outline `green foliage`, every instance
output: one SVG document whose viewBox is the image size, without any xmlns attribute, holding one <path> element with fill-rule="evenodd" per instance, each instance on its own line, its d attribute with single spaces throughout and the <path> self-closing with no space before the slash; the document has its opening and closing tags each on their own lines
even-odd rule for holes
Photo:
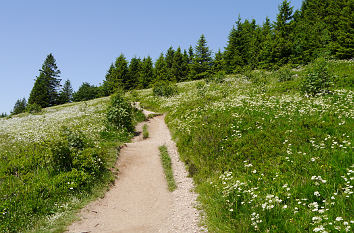
<svg viewBox="0 0 354 233">
<path fill-rule="evenodd" d="M 172 96 L 178 93 L 177 85 L 170 82 L 165 81 L 161 81 L 161 82 L 156 83 L 153 88 L 153 93 L 155 96 L 168 97 Z"/>
<path fill-rule="evenodd" d="M 133 110 L 131 104 L 126 101 L 120 93 L 117 93 L 112 96 L 111 97 L 111 102 L 107 110 L 107 111 L 106 115 L 107 121 L 110 125 L 118 129 L 124 129 L 128 131 L 129 132 L 133 132 L 134 128 L 132 120 L 132 112 Z"/>
<path fill-rule="evenodd" d="M 165 145 L 159 147 L 160 152 L 160 156 L 166 179 L 167 180 L 168 188 L 169 191 L 172 192 L 177 188 L 173 174 L 172 167 L 171 159 L 168 153 L 167 147 Z"/>
<path fill-rule="evenodd" d="M 152 59 L 149 55 L 148 57 L 143 59 L 141 66 L 139 77 L 139 83 L 138 87 L 143 88 L 148 88 L 153 82 L 154 79 L 155 81 L 154 75 L 154 71 Z"/>
<path fill-rule="evenodd" d="M 63 104 L 71 102 L 73 99 L 73 88 L 72 88 L 70 80 L 66 80 L 63 87 L 60 92 L 59 94 L 59 98 L 58 102 L 59 104 Z"/>
<path fill-rule="evenodd" d="M 60 81 L 59 77 L 60 73 L 61 73 L 56 64 L 56 60 L 52 54 L 49 54 L 46 58 L 43 64 L 39 75 L 36 79 L 28 100 L 28 104 L 32 104 L 37 103 L 43 108 L 56 105 L 60 102 L 58 99 L 59 95 L 58 90 L 60 86 Z"/>
<path fill-rule="evenodd" d="M 147 124 L 144 124 L 143 127 L 143 139 L 145 139 L 149 137 L 149 133 Z"/>
<path fill-rule="evenodd" d="M 98 96 L 99 98 L 99 88 L 86 82 L 85 82 L 79 87 L 78 91 L 73 94 L 73 101 L 77 102 L 81 101 L 85 101 L 97 98 Z"/>
<path fill-rule="evenodd" d="M 42 108 L 39 104 L 35 103 L 33 104 L 31 104 L 27 105 L 26 110 L 28 112 L 33 114 L 34 113 L 38 113 L 42 111 Z"/>
<path fill-rule="evenodd" d="M 11 114 L 14 115 L 22 113 L 26 111 L 27 102 L 25 98 L 21 98 L 23 99 L 18 99 L 16 102 L 12 111 Z"/>
<path fill-rule="evenodd" d="M 1 113 L 0 116 L 0 118 L 4 118 L 8 116 L 7 113 Z"/>
<path fill-rule="evenodd" d="M 284 66 L 280 68 L 276 73 L 277 78 L 279 82 L 282 82 L 289 81 L 293 80 L 293 75 L 291 69 L 291 67 L 289 66 Z"/>
<path fill-rule="evenodd" d="M 334 78 L 328 68 L 328 64 L 325 59 L 320 58 L 322 59 L 318 59 L 307 67 L 302 83 L 302 91 L 305 93 L 313 96 L 320 93 L 328 93 L 330 89 L 333 85 Z"/>
<path fill-rule="evenodd" d="M 209 49 L 204 35 L 202 34 L 195 48 L 195 52 L 193 58 L 191 69 L 191 75 L 193 79 L 197 79 L 206 78 L 210 72 L 212 67 L 212 63 L 211 52 Z"/>
<path fill-rule="evenodd" d="M 176 141 L 180 156 L 185 162 L 196 184 L 209 232 L 308 232 L 318 231 L 322 227 L 329 232 L 339 228 L 343 231 L 349 230 L 353 205 L 353 168 L 352 146 L 353 142 L 353 119 L 347 111 L 352 108 L 353 91 L 352 86 L 341 84 L 332 90 L 332 94 L 318 97 L 305 97 L 299 92 L 298 79 L 278 83 L 277 73 L 253 71 L 251 74 L 262 80 L 263 91 L 259 92 L 260 82 L 251 82 L 243 76 L 230 77 L 221 83 L 214 82 L 204 83 L 204 81 L 179 84 L 179 95 L 170 99 L 156 98 L 150 94 L 142 93 L 141 101 L 144 106 L 150 106 L 154 111 L 167 112 L 166 121 Z M 351 73 L 353 61 L 329 63 L 333 73 L 340 76 L 345 80 Z M 301 70 L 294 71 L 294 76 L 313 70 L 312 66 Z"/>
</svg>

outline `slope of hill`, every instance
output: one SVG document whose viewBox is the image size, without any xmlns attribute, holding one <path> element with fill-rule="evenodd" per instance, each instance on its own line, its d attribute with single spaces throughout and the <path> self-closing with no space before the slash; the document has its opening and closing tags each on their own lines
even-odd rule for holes
<svg viewBox="0 0 354 233">
<path fill-rule="evenodd" d="M 168 98 L 154 96 L 151 88 L 131 95 L 140 101 L 143 106 L 157 111 L 169 113 L 166 120 L 176 142 L 181 156 L 189 168 L 190 174 L 194 177 L 203 207 L 206 213 L 206 221 L 210 232 L 311 232 L 350 231 L 353 226 L 353 181 L 354 177 L 353 146 L 353 97 L 354 61 L 333 61 L 327 64 L 333 74 L 335 84 L 328 94 L 320 94 L 308 97 L 299 90 L 309 68 L 294 70 L 271 72 L 255 71 L 240 75 L 182 83 L 178 85 L 178 94 Z"/>
<path fill-rule="evenodd" d="M 110 98 L 106 97 L 85 102 L 72 103 L 45 109 L 40 113 L 32 115 L 27 113 L 0 120 L 0 228 L 0 232 L 22 232 L 34 229 L 54 229 L 57 222 L 65 220 L 64 215 L 70 215 L 70 211 L 82 206 L 85 202 L 102 191 L 113 178 L 112 168 L 117 158 L 117 147 L 128 140 L 132 135 L 123 130 L 106 129 L 106 111 Z M 139 115 L 136 110 L 134 115 Z"/>
</svg>

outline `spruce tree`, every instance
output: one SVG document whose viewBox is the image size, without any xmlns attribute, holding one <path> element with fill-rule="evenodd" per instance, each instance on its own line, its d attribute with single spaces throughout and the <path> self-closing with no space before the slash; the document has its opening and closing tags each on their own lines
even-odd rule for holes
<svg viewBox="0 0 354 233">
<path fill-rule="evenodd" d="M 103 81 L 102 90 L 104 96 L 108 96 L 113 93 L 114 93 L 114 85 L 113 87 L 114 82 L 113 78 L 113 74 L 115 70 L 115 67 L 113 63 L 112 63 L 105 76 L 105 80 Z"/>
<path fill-rule="evenodd" d="M 129 77 L 129 82 L 126 83 L 127 87 L 127 89 L 133 89 L 137 88 L 139 81 L 140 70 L 142 65 L 141 59 L 136 57 L 133 57 L 130 62 L 129 67 L 128 75 Z"/>
<path fill-rule="evenodd" d="M 22 98 L 17 100 L 11 113 L 13 115 L 19 114 L 25 112 L 26 110 L 27 103 L 25 98 Z"/>
<path fill-rule="evenodd" d="M 167 81 L 167 75 L 168 77 L 167 71 L 167 67 L 165 59 L 163 53 L 161 53 L 159 57 L 155 63 L 155 83 L 163 81 Z"/>
<path fill-rule="evenodd" d="M 144 58 L 142 64 L 140 72 L 139 83 L 139 87 L 142 88 L 147 88 L 151 86 L 153 81 L 154 81 L 154 73 L 153 64 L 152 60 L 150 56 L 146 57 L 148 58 Z"/>
<path fill-rule="evenodd" d="M 119 88 L 126 89 L 127 89 L 130 82 L 129 80 L 130 78 L 128 75 L 128 63 L 124 55 L 122 53 L 116 60 L 115 64 L 115 68 L 113 72 L 113 77 L 112 84 L 114 91 L 118 90 Z"/>
<path fill-rule="evenodd" d="M 202 34 L 195 48 L 195 53 L 192 66 L 191 74 L 193 79 L 199 79 L 204 78 L 208 76 L 211 70 L 212 60 L 211 56 L 211 52 L 209 49 L 204 35 Z"/>
<path fill-rule="evenodd" d="M 174 54 L 172 68 L 172 73 L 173 77 L 171 81 L 178 82 L 186 80 L 186 71 L 187 67 L 185 66 L 182 52 L 180 47 L 179 46 Z"/>
<path fill-rule="evenodd" d="M 291 34 L 292 34 L 292 27 L 293 11 L 293 7 L 290 6 L 290 2 L 284 0 L 279 7 L 279 12 L 277 16 L 277 19 L 274 25 L 275 31 L 275 35 L 274 46 L 272 54 L 272 58 L 273 58 L 276 65 L 281 66 L 288 63 L 292 54 L 292 50 L 293 46 Z"/>
<path fill-rule="evenodd" d="M 73 88 L 72 88 L 70 80 L 66 80 L 59 95 L 59 103 L 62 104 L 71 102 L 73 97 Z"/>
<path fill-rule="evenodd" d="M 39 75 L 36 79 L 33 87 L 29 97 L 28 104 L 37 104 L 42 107 L 46 107 L 53 106 L 58 104 L 58 99 L 59 95 L 58 90 L 60 87 L 60 78 L 59 80 L 60 71 L 57 66 L 53 55 L 49 54 L 45 60 Z"/>
<path fill-rule="evenodd" d="M 216 52 L 213 64 L 213 68 L 212 69 L 213 73 L 216 73 L 221 71 L 224 70 L 224 61 L 223 54 L 220 50 L 220 48 L 217 53 Z"/>
<path fill-rule="evenodd" d="M 173 73 L 172 66 L 173 64 L 175 51 L 171 45 L 167 51 L 165 57 L 166 66 L 167 72 L 167 80 L 169 81 L 173 81 L 174 78 Z"/>
</svg>

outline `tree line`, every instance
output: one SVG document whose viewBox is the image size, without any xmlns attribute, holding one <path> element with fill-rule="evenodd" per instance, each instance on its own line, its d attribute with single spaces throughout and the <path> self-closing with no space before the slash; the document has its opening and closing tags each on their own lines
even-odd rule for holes
<svg viewBox="0 0 354 233">
<path fill-rule="evenodd" d="M 300 9 L 295 11 L 288 0 L 284 0 L 280 5 L 276 19 L 273 23 L 267 17 L 262 25 L 258 25 L 255 20 L 243 20 L 239 17 L 229 34 L 227 44 L 223 51 L 213 52 L 209 49 L 205 36 L 201 35 L 195 47 L 182 50 L 179 46 L 176 50 L 171 46 L 165 53 L 161 53 L 155 63 L 150 56 L 143 58 L 133 57 L 129 62 L 123 53 L 110 65 L 102 85 L 94 86 L 86 82 L 81 85 L 77 92 L 74 92 L 68 79 L 62 87 L 59 80 L 60 71 L 56 65 L 52 54 L 48 55 L 36 80 L 27 103 L 25 99 L 19 99 L 16 103 L 12 113 L 16 114 L 23 111 L 52 106 L 69 102 L 87 100 L 112 94 L 118 89 L 129 90 L 147 88 L 151 87 L 160 82 L 178 82 L 206 78 L 217 73 L 236 73 L 254 69 L 276 69 L 285 65 L 296 66 L 306 64 L 320 57 L 324 57 L 340 59 L 353 59 L 354 49 L 354 0 L 304 0 Z"/>
</svg>

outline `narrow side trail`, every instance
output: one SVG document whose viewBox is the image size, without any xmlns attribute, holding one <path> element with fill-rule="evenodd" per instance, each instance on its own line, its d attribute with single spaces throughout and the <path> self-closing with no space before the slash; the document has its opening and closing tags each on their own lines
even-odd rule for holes
<svg viewBox="0 0 354 233">
<path fill-rule="evenodd" d="M 193 188 L 193 181 L 188 177 L 184 165 L 179 159 L 175 143 L 171 139 L 170 133 L 164 121 L 164 116 L 158 116 L 151 119 L 147 122 L 140 123 L 137 127 L 137 132 L 141 131 L 143 124 L 147 123 L 149 132 L 149 138 L 143 140 L 141 135 L 135 137 L 131 143 L 127 143 L 121 150 L 117 166 L 119 170 L 119 175 L 115 182 L 115 185 L 106 193 L 105 197 L 91 203 L 80 212 L 81 220 L 73 224 L 69 227 L 67 232 L 74 233 L 82 233 L 86 232 L 95 233 L 130 233 L 149 232 L 153 233 L 160 232 L 166 233 L 175 232 L 179 232 L 191 233 L 204 231 L 198 226 L 199 218 L 199 213 L 194 207 L 196 204 L 196 194 L 191 191 Z M 167 146 L 172 162 L 174 175 L 178 188 L 172 193 L 168 191 L 166 182 L 160 160 L 158 147 L 165 144 Z M 146 111 L 146 114 L 151 113 Z"/>
</svg>

